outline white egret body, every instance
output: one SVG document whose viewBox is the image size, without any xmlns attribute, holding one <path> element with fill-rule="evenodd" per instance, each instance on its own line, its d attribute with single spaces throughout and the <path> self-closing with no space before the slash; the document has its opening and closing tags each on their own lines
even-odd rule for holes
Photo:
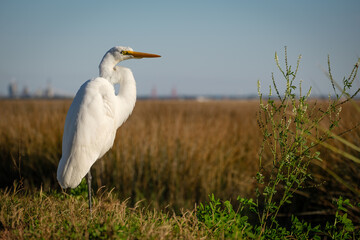
<svg viewBox="0 0 360 240">
<path fill-rule="evenodd" d="M 84 176 L 88 173 L 89 193 L 91 180 L 90 169 L 97 159 L 101 158 L 112 146 L 115 138 L 116 131 L 128 117 L 131 113 L 134 107 L 136 100 L 136 84 L 131 70 L 117 65 L 120 61 L 134 58 L 153 57 L 160 57 L 159 55 L 135 52 L 131 48 L 125 47 L 113 47 L 104 56 L 99 66 L 99 77 L 89 80 L 82 85 L 78 91 L 71 105 L 67 114 L 64 128 L 62 150 L 62 154 L 57 171 L 57 179 L 60 185 L 64 188 L 74 188 L 78 186 Z M 120 89 L 117 95 L 115 93 L 114 84 L 120 84 Z"/>
</svg>

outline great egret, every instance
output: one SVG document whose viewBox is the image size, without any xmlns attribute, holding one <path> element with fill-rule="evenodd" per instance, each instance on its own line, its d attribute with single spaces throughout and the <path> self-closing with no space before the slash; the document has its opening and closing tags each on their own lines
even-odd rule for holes
<svg viewBox="0 0 360 240">
<path fill-rule="evenodd" d="M 86 81 L 79 89 L 69 109 L 66 117 L 63 135 L 62 154 L 57 171 L 57 179 L 62 188 L 74 188 L 78 186 L 85 175 L 88 174 L 89 208 L 91 212 L 91 174 L 90 170 L 95 161 L 100 158 L 112 147 L 117 130 L 132 112 L 136 101 L 136 84 L 131 70 L 117 65 L 121 61 L 130 59 L 149 58 L 160 57 L 159 55 L 146 53 L 136 52 L 131 48 L 118 46 L 110 49 L 104 56 L 99 66 L 99 77 Z M 114 84 L 120 84 L 120 88 L 117 96 L 115 93 Z"/>
</svg>

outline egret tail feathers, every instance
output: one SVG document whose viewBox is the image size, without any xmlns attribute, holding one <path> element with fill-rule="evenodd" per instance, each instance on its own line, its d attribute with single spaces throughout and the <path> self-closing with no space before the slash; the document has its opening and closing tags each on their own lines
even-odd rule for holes
<svg viewBox="0 0 360 240">
<path fill-rule="evenodd" d="M 57 179 L 62 188 L 76 188 L 81 182 L 81 181 L 89 171 L 93 164 L 98 158 L 94 156 L 90 156 L 82 151 L 78 150 L 73 152 L 74 153 L 67 157 L 62 156 L 60 160 L 59 165 L 57 171 Z"/>
</svg>

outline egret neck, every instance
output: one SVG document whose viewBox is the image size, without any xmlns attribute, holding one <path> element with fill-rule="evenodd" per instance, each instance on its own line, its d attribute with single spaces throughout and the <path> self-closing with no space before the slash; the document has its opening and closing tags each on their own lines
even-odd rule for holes
<svg viewBox="0 0 360 240">
<path fill-rule="evenodd" d="M 116 125 L 119 126 L 126 120 L 131 113 L 135 105 L 136 99 L 136 83 L 132 71 L 128 68 L 116 65 L 120 62 L 127 59 L 132 58 L 131 56 L 124 56 L 119 60 L 115 60 L 112 54 L 106 54 L 102 60 L 99 66 L 99 76 L 109 81 L 112 85 L 116 84 L 120 84 L 120 89 L 116 97 L 118 98 L 118 110 L 123 114 L 116 114 Z"/>
</svg>

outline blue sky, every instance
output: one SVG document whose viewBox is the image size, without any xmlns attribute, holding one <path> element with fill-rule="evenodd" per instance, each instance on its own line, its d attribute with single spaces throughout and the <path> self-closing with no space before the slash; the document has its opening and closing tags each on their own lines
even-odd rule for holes
<svg viewBox="0 0 360 240">
<path fill-rule="evenodd" d="M 134 50 L 160 54 L 162 58 L 156 59 L 129 60 L 120 64 L 132 68 L 137 83 L 139 95 L 149 95 L 152 88 L 156 88 L 159 95 L 169 95 L 172 88 L 176 88 L 179 94 L 195 94 L 248 95 L 257 93 L 257 80 L 261 80 L 263 92 L 267 92 L 267 87 L 271 82 L 271 72 L 277 72 L 273 54 L 277 51 L 281 60 L 283 59 L 284 45 L 288 47 L 289 63 L 295 65 L 298 54 L 302 54 L 302 61 L 298 75 L 305 87 L 313 85 L 313 95 L 331 93 L 331 87 L 323 71 L 327 66 L 327 55 L 330 54 L 334 76 L 340 80 L 349 73 L 360 54 L 360 1 L 353 0 L 341 1 L 293 1 L 289 0 L 259 1 L 85 1 L 7 1 L 0 1 L 0 95 L 7 95 L 7 85 L 14 80 L 21 90 L 25 85 L 33 92 L 44 88 L 49 84 L 59 93 L 74 95 L 82 83 L 88 79 L 98 76 L 98 65 L 105 52 L 115 45 L 131 46 Z M 278 77 L 280 86 L 282 79 Z"/>
</svg>

